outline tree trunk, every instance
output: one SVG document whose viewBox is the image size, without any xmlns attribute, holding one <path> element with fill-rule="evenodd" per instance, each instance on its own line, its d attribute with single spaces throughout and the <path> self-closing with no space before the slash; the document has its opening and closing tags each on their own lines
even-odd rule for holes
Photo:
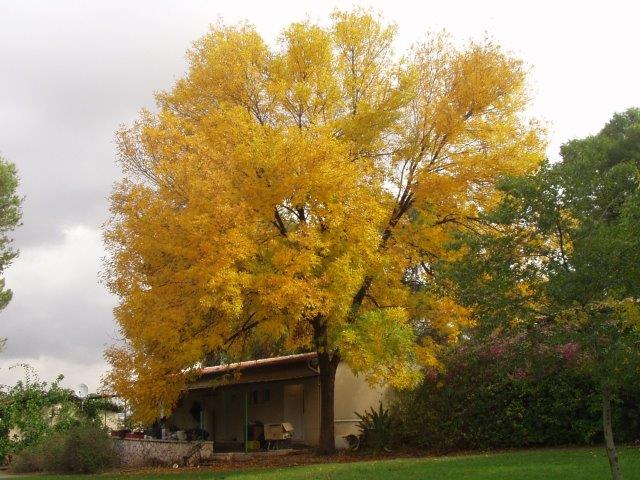
<svg viewBox="0 0 640 480">
<path fill-rule="evenodd" d="M 620 467 L 613 436 L 611 414 L 611 398 L 609 388 L 603 384 L 602 389 L 602 402 L 603 426 L 606 450 L 612 474 L 613 480 L 623 480 L 623 476 Z"/>
<path fill-rule="evenodd" d="M 320 376 L 320 392 L 321 396 L 320 413 L 320 432 L 318 448 L 318 453 L 323 454 L 331 454 L 335 452 L 334 413 L 335 377 L 339 360 L 337 352 L 332 357 L 326 352 L 318 352 L 318 357 Z"/>
</svg>

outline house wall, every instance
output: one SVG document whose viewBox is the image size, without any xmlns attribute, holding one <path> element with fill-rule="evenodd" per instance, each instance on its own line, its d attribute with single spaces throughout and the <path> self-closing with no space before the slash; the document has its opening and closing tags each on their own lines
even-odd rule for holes
<svg viewBox="0 0 640 480">
<path fill-rule="evenodd" d="M 361 414 L 372 407 L 377 408 L 380 403 L 387 404 L 389 400 L 389 389 L 385 387 L 370 387 L 363 375 L 355 375 L 346 364 L 340 363 L 336 372 L 334 408 L 336 448 L 344 448 L 348 445 L 342 436 L 359 433 L 357 426 L 359 420 L 355 412 Z"/>
<path fill-rule="evenodd" d="M 100 420 L 104 427 L 110 430 L 117 430 L 123 428 L 123 422 L 120 418 L 119 412 L 106 411 L 102 411 L 99 415 Z"/>
<path fill-rule="evenodd" d="M 171 416 L 170 424 L 173 424 L 181 430 L 186 430 L 200 427 L 199 426 L 199 421 L 193 418 L 190 411 L 196 401 L 202 405 L 205 400 L 204 392 L 190 392 L 190 394 L 186 396 L 181 400 Z"/>
<path fill-rule="evenodd" d="M 320 427 L 320 398 L 319 377 L 313 377 L 304 380 L 304 437 L 306 445 L 315 446 L 318 444 Z"/>
<path fill-rule="evenodd" d="M 317 377 L 253 385 L 248 388 L 250 399 L 252 396 L 251 391 L 258 390 L 261 396 L 264 388 L 270 388 L 271 402 L 267 404 L 261 404 L 256 405 L 249 403 L 248 415 L 250 423 L 257 420 L 265 424 L 287 422 L 294 423 L 294 427 L 301 435 L 301 441 L 306 445 L 316 445 L 319 432 L 319 391 Z M 284 405 L 284 391 L 286 385 L 299 385 L 302 384 L 302 397 L 301 401 L 302 415 L 302 425 L 298 425 L 290 418 L 285 418 Z"/>
</svg>

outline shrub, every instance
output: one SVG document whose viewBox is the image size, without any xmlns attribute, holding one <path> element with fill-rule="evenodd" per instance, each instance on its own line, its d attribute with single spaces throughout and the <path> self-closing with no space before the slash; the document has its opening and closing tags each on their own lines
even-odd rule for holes
<svg viewBox="0 0 640 480">
<path fill-rule="evenodd" d="M 360 433 L 360 446 L 367 449 L 371 449 L 375 452 L 379 452 L 389 449 L 393 437 L 394 421 L 388 410 L 383 408 L 381 403 L 376 411 L 373 407 L 363 414 L 356 414 L 360 420 L 358 426 Z"/>
<path fill-rule="evenodd" d="M 83 400 L 77 397 L 72 390 L 63 388 L 60 384 L 63 379 L 62 374 L 50 383 L 40 381 L 36 373 L 30 366 L 23 364 L 25 377 L 12 386 L 0 385 L 0 464 L 24 450 L 33 446 L 56 434 L 90 421 L 98 421 L 104 411 L 117 411 L 121 409 L 108 399 L 97 397 L 88 397 Z"/>
<path fill-rule="evenodd" d="M 483 345 L 465 344 L 445 354 L 443 360 L 447 372 L 430 372 L 416 390 L 398 393 L 398 400 L 391 410 L 397 421 L 395 441 L 418 448 L 439 451 L 471 450 L 567 445 L 587 445 L 602 441 L 601 405 L 596 386 L 588 377 L 566 367 L 562 360 L 546 357 L 543 369 L 527 363 L 533 355 L 515 355 L 515 359 L 508 356 L 508 352 L 498 349 L 490 341 Z M 640 388 L 628 384 L 627 391 L 619 392 L 614 409 L 614 421 L 617 438 L 623 442 L 633 442 L 640 437 L 639 407 Z M 517 359 L 525 359 L 521 364 Z"/>
<path fill-rule="evenodd" d="M 25 379 L 17 382 L 13 387 L 0 386 L 0 463 L 8 456 L 13 455 L 28 447 L 35 445 L 42 439 L 58 431 L 62 431 L 79 422 L 78 408 L 77 401 L 73 392 L 60 386 L 63 376 L 58 376 L 55 381 L 50 384 L 40 381 L 34 371 L 27 365 L 22 365 L 25 369 Z M 14 437 L 10 437 L 10 432 L 14 428 L 19 433 Z"/>
<path fill-rule="evenodd" d="M 116 460 L 112 445 L 107 435 L 106 431 L 93 422 L 74 426 L 65 431 L 52 434 L 36 444 L 26 448 L 21 452 L 14 456 L 10 465 L 11 471 L 18 473 L 42 471 L 47 472 L 72 473 L 94 473 L 113 466 Z"/>
<path fill-rule="evenodd" d="M 115 457 L 110 439 L 109 439 L 105 430 L 92 423 L 73 428 L 64 433 L 64 447 L 61 452 L 60 471 L 79 473 L 93 473 L 111 467 L 115 462 Z"/>
<path fill-rule="evenodd" d="M 42 462 L 40 453 L 40 449 L 36 446 L 31 446 L 26 448 L 21 452 L 12 456 L 9 464 L 9 468 L 12 473 L 27 473 L 39 471 L 41 470 Z"/>
</svg>

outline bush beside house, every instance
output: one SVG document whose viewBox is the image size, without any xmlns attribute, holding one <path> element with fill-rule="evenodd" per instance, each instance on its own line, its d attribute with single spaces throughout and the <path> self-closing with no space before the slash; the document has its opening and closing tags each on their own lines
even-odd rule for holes
<svg viewBox="0 0 640 480">
<path fill-rule="evenodd" d="M 100 420 L 106 412 L 119 408 L 108 399 L 99 397 L 78 398 L 72 390 L 61 387 L 62 375 L 50 384 L 40 381 L 31 368 L 25 365 L 25 378 L 11 387 L 0 387 L 0 463 L 9 463 L 12 469 L 18 471 L 55 471 L 88 472 L 103 468 L 110 464 L 111 447 L 106 432 L 100 427 Z M 98 447 L 103 452 L 94 453 Z"/>
<path fill-rule="evenodd" d="M 77 413 L 79 409 L 73 391 L 60 387 L 62 375 L 50 384 L 40 381 L 29 367 L 25 367 L 25 379 L 17 382 L 13 387 L 1 387 L 0 392 L 0 459 L 6 461 L 14 454 L 26 448 L 36 444 L 43 438 L 52 433 L 66 430 L 78 422 Z"/>
<path fill-rule="evenodd" d="M 545 368 L 513 364 L 514 357 L 489 343 L 479 346 L 463 345 L 449 352 L 444 358 L 446 372 L 431 372 L 416 390 L 398 393 L 398 399 L 392 409 L 397 421 L 395 435 L 397 443 L 435 451 L 475 450 L 568 445 L 587 445 L 603 442 L 601 399 L 589 378 L 563 366 L 562 359 L 545 358 Z M 614 418 L 614 430 L 619 442 L 634 442 L 640 438 L 640 388 L 636 385 L 629 385 L 615 397 Z"/>
<path fill-rule="evenodd" d="M 83 424 L 76 425 L 63 432 L 57 432 L 43 438 L 39 442 L 24 449 L 14 457 L 10 465 L 10 470 L 15 473 L 36 472 L 81 473 L 94 473 L 116 465 L 116 457 L 106 431 L 94 422 L 89 421 Z"/>
</svg>

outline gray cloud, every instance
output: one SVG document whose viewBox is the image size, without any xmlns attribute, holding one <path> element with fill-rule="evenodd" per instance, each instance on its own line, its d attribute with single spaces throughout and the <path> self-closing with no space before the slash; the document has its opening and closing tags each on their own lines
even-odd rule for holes
<svg viewBox="0 0 640 480">
<path fill-rule="evenodd" d="M 104 253 L 99 231 L 80 226 L 63 230 L 61 242 L 24 248 L 14 267 L 8 271 L 6 278 L 14 291 L 14 298 L 3 313 L 3 335 L 8 337 L 6 357 L 37 357 L 44 352 L 64 355 L 67 360 L 79 362 L 95 360 L 96 352 L 103 350 L 106 339 L 115 339 L 115 328 L 111 318 L 111 309 L 115 301 L 97 281 L 98 271 L 101 267 L 101 258 Z"/>
<path fill-rule="evenodd" d="M 19 243 L 27 245 L 59 238 L 59 225 L 80 223 L 98 226 L 106 216 L 106 200 L 117 171 L 114 161 L 114 133 L 120 124 L 132 122 L 141 106 L 153 106 L 152 95 L 154 91 L 169 86 L 174 76 L 184 68 L 184 51 L 189 42 L 164 39 L 171 48 L 155 43 L 159 39 L 141 33 L 137 18 L 122 15 L 122 9 L 100 5 L 58 2 L 37 4 L 16 2 L 2 7 L 14 10 L 0 16 L 0 57 L 7 67 L 0 76 L 0 152 L 18 165 L 22 180 L 22 190 L 26 195 L 24 226 L 16 235 Z"/>
</svg>

